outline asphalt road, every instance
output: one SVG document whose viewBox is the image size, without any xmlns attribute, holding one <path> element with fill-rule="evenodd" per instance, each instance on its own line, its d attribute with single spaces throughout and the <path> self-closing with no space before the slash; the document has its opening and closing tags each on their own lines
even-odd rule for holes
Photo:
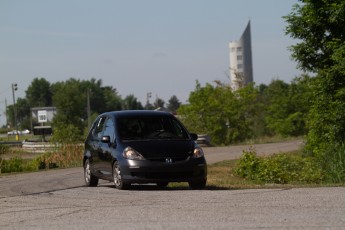
<svg viewBox="0 0 345 230">
<path fill-rule="evenodd" d="M 290 141 L 278 143 L 256 144 L 250 145 L 241 145 L 221 147 L 203 147 L 206 158 L 208 164 L 212 164 L 223 160 L 227 160 L 236 159 L 240 158 L 244 150 L 248 150 L 253 149 L 259 155 L 270 155 L 276 153 L 284 152 L 288 152 L 300 149 L 303 145 L 303 142 L 299 140 Z"/>
<path fill-rule="evenodd" d="M 82 168 L 59 170 L 4 176 L 0 177 L 0 229 L 254 229 L 258 228 L 275 229 L 345 229 L 345 187 L 319 188 L 226 190 L 208 189 L 202 190 L 190 190 L 185 187 L 164 189 L 160 190 L 153 186 L 134 186 L 132 190 L 122 191 L 114 189 L 112 183 L 104 182 L 95 188 L 84 187 Z M 205 148 L 206 157 L 209 163 L 215 162 L 219 160 L 237 158 L 241 153 L 236 148 L 243 149 L 249 146 L 235 147 Z M 253 147 L 261 154 L 269 154 L 299 147 L 301 143 L 297 142 L 291 142 L 278 145 L 262 145 Z"/>
</svg>

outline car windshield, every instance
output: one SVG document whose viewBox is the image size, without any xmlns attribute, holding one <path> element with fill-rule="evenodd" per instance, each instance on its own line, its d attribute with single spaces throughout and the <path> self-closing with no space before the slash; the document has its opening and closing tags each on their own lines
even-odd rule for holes
<svg viewBox="0 0 345 230">
<path fill-rule="evenodd" d="M 120 136 L 121 140 L 129 140 L 152 139 L 188 139 L 188 135 L 186 131 L 180 123 L 175 119 L 168 117 L 142 117 L 138 118 L 122 118 L 118 120 L 118 129 Z"/>
</svg>

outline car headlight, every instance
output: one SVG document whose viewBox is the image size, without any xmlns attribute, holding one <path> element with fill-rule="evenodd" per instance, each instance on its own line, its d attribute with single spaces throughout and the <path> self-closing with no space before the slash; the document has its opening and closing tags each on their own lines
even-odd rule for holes
<svg viewBox="0 0 345 230">
<path fill-rule="evenodd" d="M 199 158 L 204 156 L 204 153 L 202 149 L 203 148 L 197 147 L 194 149 L 193 156 L 195 158 Z"/>
<path fill-rule="evenodd" d="M 127 147 L 123 152 L 123 154 L 124 158 L 132 160 L 142 160 L 145 158 L 142 155 L 132 148 L 131 147 Z"/>
</svg>

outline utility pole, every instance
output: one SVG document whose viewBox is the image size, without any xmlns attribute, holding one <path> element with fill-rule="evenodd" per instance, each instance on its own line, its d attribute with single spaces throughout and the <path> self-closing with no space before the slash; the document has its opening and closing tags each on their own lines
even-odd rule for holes
<svg viewBox="0 0 345 230">
<path fill-rule="evenodd" d="M 5 110 L 6 124 L 6 129 L 8 133 L 9 130 L 8 119 L 7 104 L 7 100 L 5 97 Z M 9 136 L 7 135 L 8 136 L 8 140 L 9 140 Z"/>
<path fill-rule="evenodd" d="M 147 102 L 146 101 L 147 105 L 149 105 L 149 99 L 151 98 L 152 94 L 151 92 L 148 92 L 146 96 Z"/>
<path fill-rule="evenodd" d="M 14 91 L 18 90 L 17 89 L 17 84 L 15 83 L 16 84 L 12 84 L 12 89 L 13 101 L 14 117 L 14 124 L 16 131 L 16 140 L 19 141 L 19 133 L 17 121 L 17 111 L 15 101 L 15 95 Z"/>
<path fill-rule="evenodd" d="M 5 111 L 6 123 L 6 127 L 8 130 L 8 119 L 7 106 L 7 100 L 5 97 Z"/>
<path fill-rule="evenodd" d="M 87 110 L 88 128 L 89 130 L 91 126 L 91 122 L 90 118 L 91 114 L 90 99 L 90 89 L 87 89 Z"/>
</svg>

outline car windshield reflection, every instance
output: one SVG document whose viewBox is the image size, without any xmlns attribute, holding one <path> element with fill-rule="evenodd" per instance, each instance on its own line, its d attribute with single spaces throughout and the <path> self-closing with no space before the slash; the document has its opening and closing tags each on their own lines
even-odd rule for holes
<svg viewBox="0 0 345 230">
<path fill-rule="evenodd" d="M 188 135 L 184 128 L 176 121 L 174 119 L 163 117 L 151 117 L 147 118 L 122 118 L 118 120 L 118 128 L 121 140 L 138 140 L 161 139 L 189 139 Z"/>
</svg>

